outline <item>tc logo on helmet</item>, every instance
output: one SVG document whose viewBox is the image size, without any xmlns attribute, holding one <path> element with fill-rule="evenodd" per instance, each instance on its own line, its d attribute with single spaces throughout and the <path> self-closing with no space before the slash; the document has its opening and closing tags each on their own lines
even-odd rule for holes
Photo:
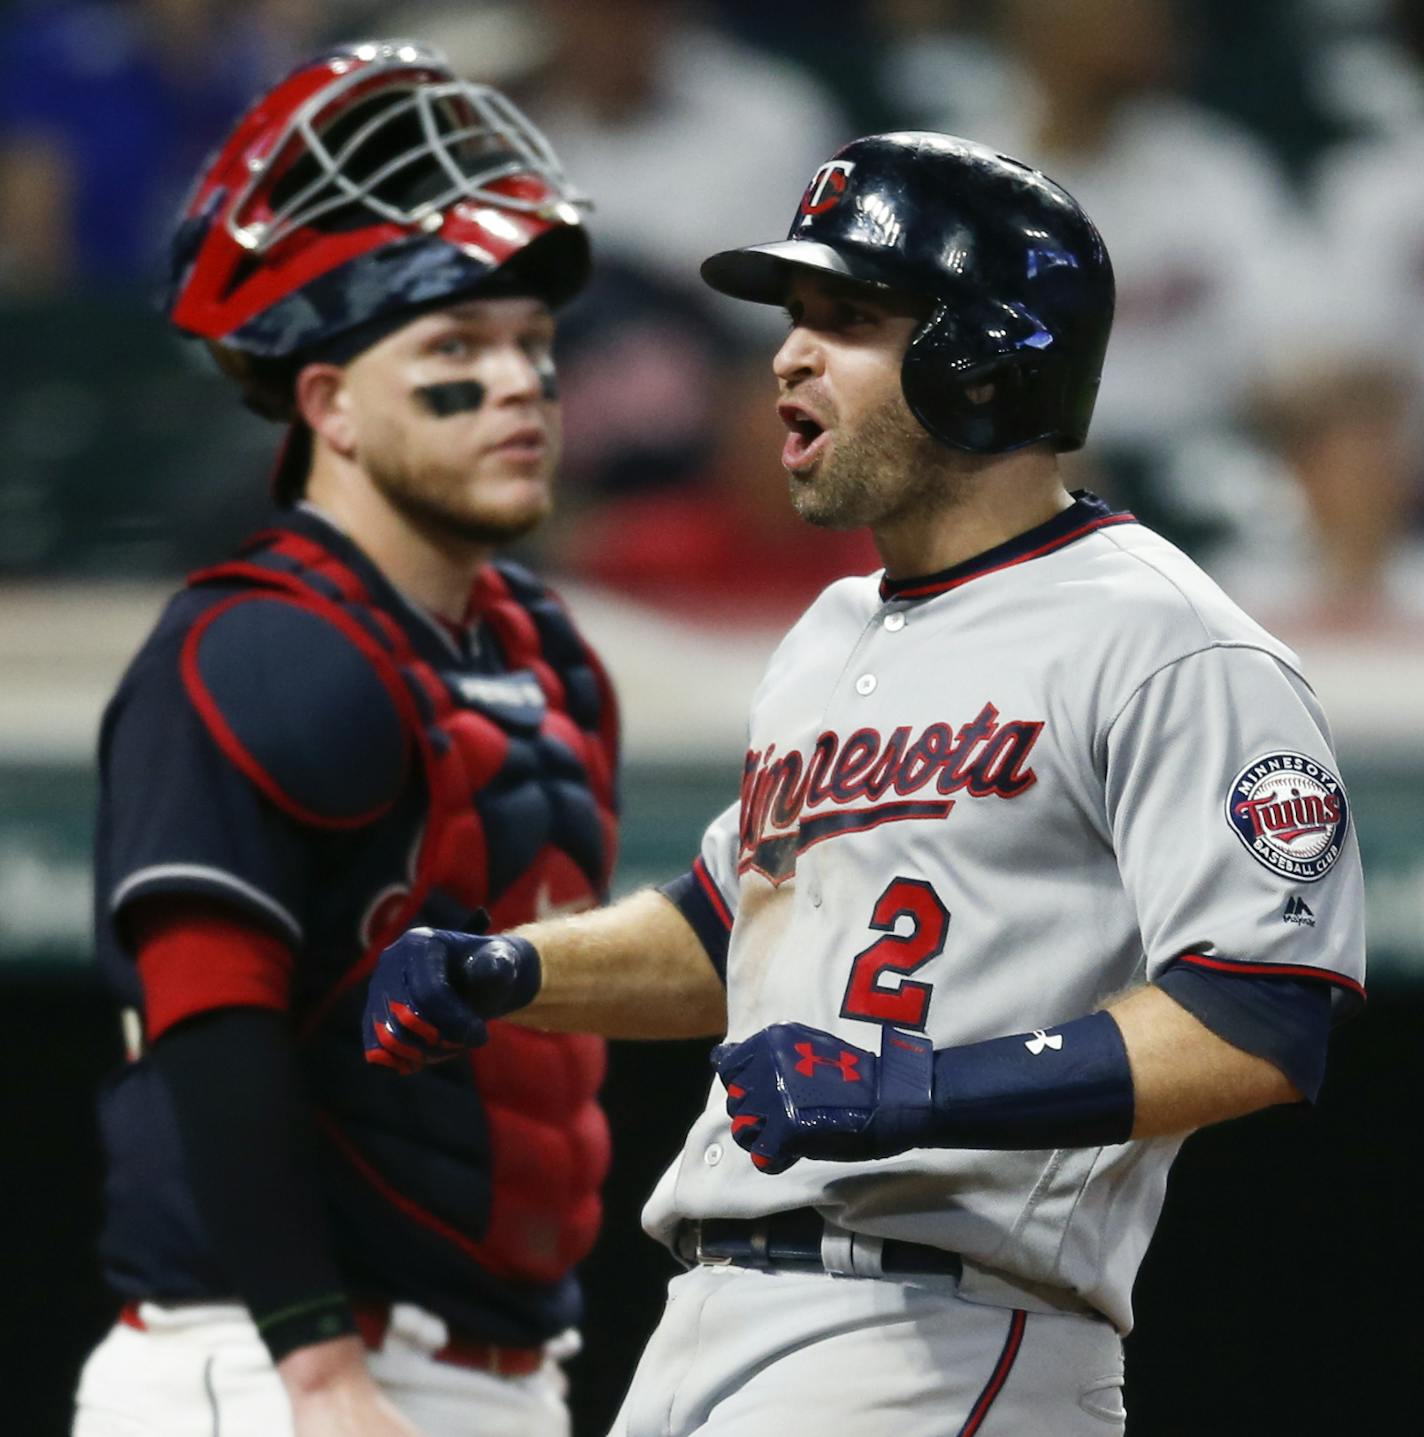
<svg viewBox="0 0 1424 1437">
<path fill-rule="evenodd" d="M 807 188 L 801 204 L 802 224 L 808 223 L 811 217 L 825 212 L 835 207 L 843 197 L 847 188 L 848 177 L 855 167 L 855 161 L 831 160 L 819 167 Z"/>
</svg>

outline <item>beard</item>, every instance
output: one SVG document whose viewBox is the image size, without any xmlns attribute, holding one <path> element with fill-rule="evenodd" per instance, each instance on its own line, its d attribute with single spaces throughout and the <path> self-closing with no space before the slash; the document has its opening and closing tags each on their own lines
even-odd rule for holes
<svg viewBox="0 0 1424 1437">
<path fill-rule="evenodd" d="M 469 496 L 462 478 L 453 475 L 443 487 L 437 478 L 433 481 L 427 469 L 416 473 L 393 453 L 379 453 L 368 450 L 363 457 L 365 469 L 374 487 L 407 522 L 436 542 L 454 540 L 472 545 L 493 546 L 508 544 L 535 529 L 548 515 L 552 506 L 546 495 L 542 503 L 525 505 L 515 509 L 480 503 Z"/>
<path fill-rule="evenodd" d="M 789 475 L 790 500 L 799 517 L 816 526 L 838 531 L 880 526 L 914 513 L 925 516 L 959 502 L 969 484 L 956 455 L 930 436 L 909 411 L 899 394 L 876 410 L 871 411 L 856 429 L 839 431 L 827 453 L 807 480 Z"/>
</svg>

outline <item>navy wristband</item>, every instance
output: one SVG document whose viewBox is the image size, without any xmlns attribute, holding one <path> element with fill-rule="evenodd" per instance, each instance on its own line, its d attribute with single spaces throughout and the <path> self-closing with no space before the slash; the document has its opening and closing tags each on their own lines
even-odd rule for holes
<svg viewBox="0 0 1424 1437">
<path fill-rule="evenodd" d="M 881 1050 L 878 1062 L 876 1106 L 872 1127 L 887 1156 L 912 1147 L 927 1145 L 926 1129 L 933 1123 L 933 1091 L 936 1054 L 927 1036 L 887 1027 L 883 1032 Z"/>
<path fill-rule="evenodd" d="M 928 1132 L 919 1145 L 976 1149 L 1021 1150 L 1103 1146 L 1125 1142 L 1131 1135 L 1135 1107 L 1130 1067 L 1120 1030 L 1108 1012 L 1100 1011 L 1056 1028 L 939 1050 L 934 1053 L 933 1106 L 927 1118 Z"/>
</svg>

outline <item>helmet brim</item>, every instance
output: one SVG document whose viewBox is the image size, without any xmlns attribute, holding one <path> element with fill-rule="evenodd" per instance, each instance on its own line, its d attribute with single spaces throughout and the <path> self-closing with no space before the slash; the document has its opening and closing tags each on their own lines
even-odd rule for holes
<svg viewBox="0 0 1424 1437">
<path fill-rule="evenodd" d="M 778 305 L 784 302 L 792 274 L 799 270 L 831 275 L 856 282 L 889 288 L 881 278 L 828 244 L 815 241 L 791 239 L 720 252 L 706 259 L 700 267 L 701 278 L 712 288 L 731 297 L 757 303 Z"/>
</svg>

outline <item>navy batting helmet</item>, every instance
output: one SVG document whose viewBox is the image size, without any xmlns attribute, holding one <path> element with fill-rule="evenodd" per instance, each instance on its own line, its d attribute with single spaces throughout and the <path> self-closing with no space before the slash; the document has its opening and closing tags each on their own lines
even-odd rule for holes
<svg viewBox="0 0 1424 1437">
<path fill-rule="evenodd" d="M 1030 166 L 971 141 L 934 133 L 904 132 L 865 137 L 845 146 L 816 171 L 801 201 L 786 240 L 718 253 L 702 263 L 701 274 L 710 286 L 733 297 L 771 304 L 784 303 L 790 273 L 797 269 L 816 271 L 930 300 L 932 310 L 908 342 L 900 380 L 909 409 L 935 438 L 960 450 L 993 455 L 1047 439 L 1060 451 L 1081 448 L 1089 427 L 1113 314 L 1114 282 L 1108 253 L 1094 225 L 1067 192 Z"/>
</svg>

